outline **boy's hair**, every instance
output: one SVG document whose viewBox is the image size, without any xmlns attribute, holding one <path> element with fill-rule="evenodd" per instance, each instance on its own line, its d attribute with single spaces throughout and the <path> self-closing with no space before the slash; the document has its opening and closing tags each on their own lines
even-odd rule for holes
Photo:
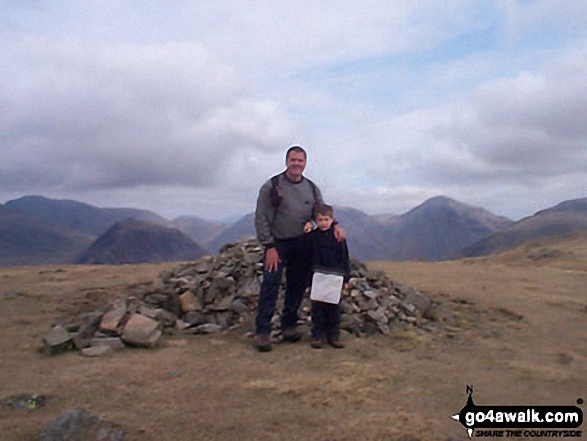
<svg viewBox="0 0 587 441">
<path fill-rule="evenodd" d="M 329 205 L 321 203 L 319 203 L 314 206 L 313 212 L 313 216 L 314 220 L 319 215 L 329 216 L 329 217 L 333 218 L 333 207 Z"/>
</svg>

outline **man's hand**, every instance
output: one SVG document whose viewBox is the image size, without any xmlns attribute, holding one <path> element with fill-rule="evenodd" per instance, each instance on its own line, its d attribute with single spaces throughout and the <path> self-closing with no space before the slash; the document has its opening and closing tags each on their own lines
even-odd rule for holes
<svg viewBox="0 0 587 441">
<path fill-rule="evenodd" d="M 265 257 L 265 268 L 267 272 L 272 272 L 277 270 L 280 262 L 281 262 L 281 260 L 275 248 L 271 248 L 267 250 Z"/>
<path fill-rule="evenodd" d="M 346 239 L 346 233 L 344 229 L 337 225 L 335 225 L 334 228 L 334 235 L 337 241 L 340 242 L 341 242 Z"/>
</svg>

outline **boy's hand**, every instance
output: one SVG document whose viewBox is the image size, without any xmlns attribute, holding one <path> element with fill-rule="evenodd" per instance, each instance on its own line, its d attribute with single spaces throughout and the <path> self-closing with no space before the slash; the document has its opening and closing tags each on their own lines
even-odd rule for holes
<svg viewBox="0 0 587 441">
<path fill-rule="evenodd" d="M 303 231 L 305 232 L 303 233 L 308 233 L 312 231 L 313 227 L 313 224 L 311 222 L 307 222 L 304 226 Z"/>
<path fill-rule="evenodd" d="M 343 285 L 343 289 L 346 290 L 350 289 L 349 288 L 349 283 L 344 283 Z"/>
</svg>

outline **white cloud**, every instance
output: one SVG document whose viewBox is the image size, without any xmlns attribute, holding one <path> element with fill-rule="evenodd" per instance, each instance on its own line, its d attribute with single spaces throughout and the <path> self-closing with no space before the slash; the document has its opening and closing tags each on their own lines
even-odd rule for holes
<svg viewBox="0 0 587 441">
<path fill-rule="evenodd" d="M 586 2 L 564 0 L 556 3 L 547 0 L 486 2 L 417 0 L 402 2 L 311 1 L 285 2 L 224 0 L 220 2 L 129 2 L 89 0 L 85 2 L 12 2 L 0 19 L 8 30 L 0 33 L 0 76 L 4 79 L 0 95 L 0 185 L 5 199 L 34 192 L 54 197 L 72 197 L 103 204 L 126 205 L 125 198 L 172 216 L 184 213 L 217 217 L 252 211 L 259 184 L 283 168 L 283 154 L 288 145 L 301 144 L 310 152 L 307 174 L 321 186 L 330 202 L 376 212 L 401 212 L 431 196 L 442 194 L 514 216 L 534 200 L 558 202 L 578 194 L 568 181 L 587 189 L 587 100 Z"/>
<path fill-rule="evenodd" d="M 250 147 L 270 151 L 290 137 L 292 123 L 279 104 L 268 100 L 256 101 L 242 96 L 243 87 L 230 68 L 215 59 L 197 44 L 112 45 L 85 41 L 59 41 L 30 37 L 18 38 L 4 36 L 3 46 L 11 49 L 3 51 L 1 73 L 6 82 L 0 95 L 2 111 L 0 122 L 4 158 L 0 166 L 0 180 L 4 186 L 19 187 L 24 179 L 29 184 L 36 182 L 38 187 L 51 186 L 74 189 L 100 187 L 112 188 L 154 184 L 158 185 L 175 184 L 191 186 L 209 185 L 217 181 L 221 168 L 239 148 Z"/>
</svg>

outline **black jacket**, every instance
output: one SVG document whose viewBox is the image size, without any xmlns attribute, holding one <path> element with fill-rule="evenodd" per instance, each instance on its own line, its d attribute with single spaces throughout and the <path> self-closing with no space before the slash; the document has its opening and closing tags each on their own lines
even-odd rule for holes
<svg viewBox="0 0 587 441">
<path fill-rule="evenodd" d="M 339 270 L 344 273 L 344 283 L 348 282 L 350 278 L 350 267 L 349 254 L 346 240 L 339 242 L 335 239 L 333 227 L 325 231 L 316 229 L 309 233 L 313 251 L 312 254 L 312 266 Z"/>
</svg>

